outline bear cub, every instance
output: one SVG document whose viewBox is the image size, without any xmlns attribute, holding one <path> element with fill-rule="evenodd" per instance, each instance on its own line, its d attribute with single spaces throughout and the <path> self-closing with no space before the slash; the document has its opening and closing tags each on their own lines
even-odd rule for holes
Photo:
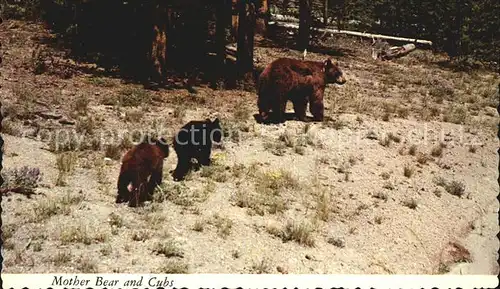
<svg viewBox="0 0 500 289">
<path fill-rule="evenodd" d="M 124 155 L 117 184 L 118 192 L 116 203 L 128 202 L 129 207 L 135 207 L 147 200 L 151 200 L 155 188 L 162 183 L 163 169 L 163 160 L 169 156 L 169 147 L 165 139 L 161 138 L 152 140 L 152 144 L 144 141 L 131 149 Z"/>
<path fill-rule="evenodd" d="M 175 136 L 173 142 L 173 146 L 178 158 L 178 162 L 173 174 L 174 181 L 182 181 L 192 167 L 191 159 L 196 159 L 200 166 L 209 166 L 211 162 L 210 159 L 211 151 L 213 142 L 220 143 L 222 138 L 222 130 L 219 119 L 217 118 L 213 121 L 207 119 L 203 121 L 191 121 L 183 126 Z"/>
</svg>

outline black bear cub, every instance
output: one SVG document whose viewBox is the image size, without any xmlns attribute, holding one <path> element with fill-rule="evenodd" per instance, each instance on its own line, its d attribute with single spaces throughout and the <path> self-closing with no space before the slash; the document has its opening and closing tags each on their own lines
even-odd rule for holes
<svg viewBox="0 0 500 289">
<path fill-rule="evenodd" d="M 152 144 L 145 142 L 138 144 L 127 152 L 123 158 L 117 185 L 118 191 L 116 203 L 128 202 L 130 207 L 135 207 L 146 200 L 150 200 L 155 188 L 162 183 L 163 169 L 163 160 L 169 156 L 169 147 L 165 139 L 161 138 L 157 140 Z"/>
<path fill-rule="evenodd" d="M 183 126 L 173 139 L 173 146 L 178 158 L 178 162 L 173 174 L 173 180 L 178 181 L 183 180 L 184 178 L 191 168 L 191 160 L 195 158 L 200 166 L 209 166 L 211 162 L 210 159 L 211 151 L 213 142 L 220 143 L 222 136 L 222 130 L 219 119 L 217 117 L 213 122 L 208 119 L 204 121 L 192 121 Z"/>
</svg>

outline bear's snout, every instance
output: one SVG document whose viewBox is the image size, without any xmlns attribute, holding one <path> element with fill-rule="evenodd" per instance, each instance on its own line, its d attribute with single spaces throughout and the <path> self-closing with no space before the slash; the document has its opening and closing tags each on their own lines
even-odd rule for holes
<svg viewBox="0 0 500 289">
<path fill-rule="evenodd" d="M 337 79 L 336 83 L 340 84 L 341 85 L 345 84 L 347 80 L 346 79 L 344 76 L 339 76 Z"/>
</svg>

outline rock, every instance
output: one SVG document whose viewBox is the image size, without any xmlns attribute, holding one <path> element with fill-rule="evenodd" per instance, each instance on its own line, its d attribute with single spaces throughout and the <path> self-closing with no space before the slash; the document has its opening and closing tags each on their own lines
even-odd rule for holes
<svg viewBox="0 0 500 289">
<path fill-rule="evenodd" d="M 277 266 L 277 268 L 276 268 L 278 272 L 284 274 L 288 274 L 288 270 L 285 268 L 281 266 Z"/>
<path fill-rule="evenodd" d="M 62 115 L 55 112 L 39 112 L 38 115 L 43 118 L 48 119 L 52 119 L 57 120 L 62 118 Z"/>
<path fill-rule="evenodd" d="M 72 120 L 66 119 L 62 118 L 64 119 L 60 119 L 59 122 L 60 124 L 67 125 L 75 125 L 76 123 L 76 122 Z"/>
</svg>

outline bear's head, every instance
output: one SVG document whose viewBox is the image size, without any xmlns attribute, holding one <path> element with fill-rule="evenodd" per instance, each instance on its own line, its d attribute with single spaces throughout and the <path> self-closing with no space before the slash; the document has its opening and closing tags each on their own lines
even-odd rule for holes
<svg viewBox="0 0 500 289">
<path fill-rule="evenodd" d="M 339 65 L 337 61 L 333 61 L 329 58 L 323 62 L 323 70 L 325 74 L 326 82 L 329 83 L 336 83 L 342 85 L 346 82 L 346 80 L 343 75 L 343 73 L 339 67 L 338 65 Z"/>
<path fill-rule="evenodd" d="M 166 159 L 169 155 L 169 146 L 166 140 L 162 137 L 156 140 L 155 141 L 155 145 L 156 145 L 160 148 L 163 153 Z"/>
</svg>

